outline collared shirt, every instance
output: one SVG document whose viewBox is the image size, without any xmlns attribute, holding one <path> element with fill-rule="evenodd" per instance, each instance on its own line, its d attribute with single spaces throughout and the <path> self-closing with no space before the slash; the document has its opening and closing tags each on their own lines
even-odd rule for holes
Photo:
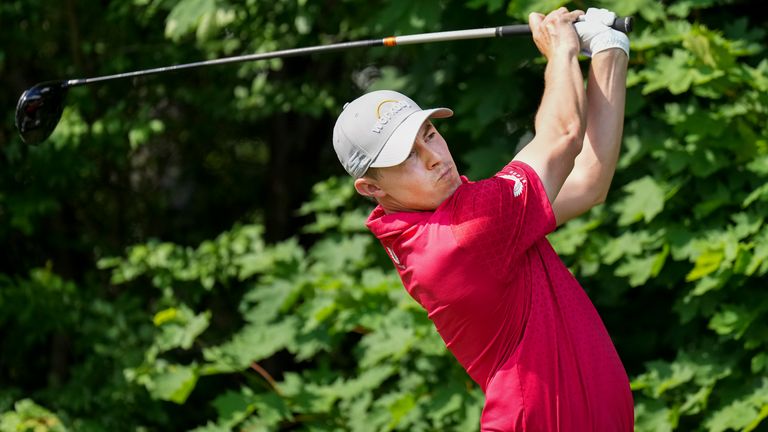
<svg viewBox="0 0 768 432">
<path fill-rule="evenodd" d="M 628 378 L 607 331 L 587 295 L 551 247 L 545 236 L 556 228 L 555 218 L 544 187 L 534 170 L 522 162 L 513 161 L 493 177 L 474 183 L 462 177 L 462 185 L 434 211 L 386 214 L 379 205 L 371 214 L 366 224 L 384 246 L 410 295 L 425 309 L 447 347 L 487 396 L 480 425 L 484 431 L 633 431 L 633 404 Z"/>
</svg>

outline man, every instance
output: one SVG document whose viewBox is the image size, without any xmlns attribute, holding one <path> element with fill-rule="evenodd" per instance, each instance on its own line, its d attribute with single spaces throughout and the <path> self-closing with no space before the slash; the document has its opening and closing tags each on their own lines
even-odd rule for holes
<svg viewBox="0 0 768 432">
<path fill-rule="evenodd" d="M 622 133 L 629 44 L 627 36 L 608 27 L 616 15 L 603 9 L 589 9 L 587 14 L 562 8 L 547 15 L 531 14 L 529 21 L 535 43 L 547 60 L 544 93 L 535 120 L 535 136 L 506 167 L 490 179 L 472 182 L 459 175 L 445 141 L 429 119 L 451 117 L 452 111 L 445 108 L 421 110 L 414 101 L 394 91 L 371 92 L 346 105 L 334 128 L 334 147 L 345 169 L 354 177 L 358 193 L 376 200 L 378 204 L 366 223 L 384 246 L 408 291 L 425 309 L 449 349 L 487 396 L 481 419 L 482 431 L 631 431 L 633 427 L 633 404 L 627 376 L 608 334 L 590 300 L 544 237 L 559 225 L 605 200 L 616 165 Z M 578 59 L 579 50 L 592 57 L 586 90 Z"/>
</svg>

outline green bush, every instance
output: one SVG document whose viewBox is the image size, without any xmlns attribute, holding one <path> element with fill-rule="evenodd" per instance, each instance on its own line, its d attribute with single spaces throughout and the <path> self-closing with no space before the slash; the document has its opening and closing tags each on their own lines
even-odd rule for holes
<svg viewBox="0 0 768 432">
<path fill-rule="evenodd" d="M 62 122 L 50 140 L 35 148 L 22 145 L 11 125 L 16 98 L 29 79 L 103 74 L 213 57 L 415 32 L 491 26 L 524 20 L 529 10 L 551 10 L 564 1 L 340 2 L 333 5 L 303 1 L 141 1 L 126 3 L 11 1 L 0 5 L 0 74 L 10 87 L 0 92 L 7 113 L 0 134 L 0 324 L 0 431 L 197 430 L 337 430 L 477 431 L 483 396 L 444 347 L 424 312 L 406 293 L 384 252 L 363 225 L 371 204 L 357 197 L 330 150 L 330 132 L 338 107 L 365 89 L 392 88 L 411 94 L 424 105 L 452 106 L 456 117 L 438 123 L 463 171 L 474 179 L 493 174 L 531 134 L 532 120 L 541 93 L 543 64 L 529 40 L 483 40 L 340 53 L 323 57 L 256 63 L 72 90 Z M 768 298 L 765 294 L 768 253 L 768 73 L 766 21 L 749 2 L 714 0 L 605 2 L 597 4 L 635 18 L 623 150 L 607 203 L 558 229 L 549 238 L 597 305 L 632 380 L 638 431 L 764 431 L 768 409 Z"/>
</svg>

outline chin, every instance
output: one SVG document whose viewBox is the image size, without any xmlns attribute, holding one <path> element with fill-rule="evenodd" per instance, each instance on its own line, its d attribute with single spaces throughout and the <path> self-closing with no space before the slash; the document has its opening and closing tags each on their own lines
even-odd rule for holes
<svg viewBox="0 0 768 432">
<path fill-rule="evenodd" d="M 433 203 L 432 204 L 430 210 L 434 210 L 438 207 L 446 200 L 450 198 L 458 187 L 458 185 L 454 186 L 456 187 L 451 187 L 446 190 L 441 194 L 441 198 Z"/>
<path fill-rule="evenodd" d="M 449 187 L 448 196 L 452 195 L 458 188 L 462 183 L 460 176 L 459 177 L 458 174 L 451 178 L 451 184 Z"/>
</svg>

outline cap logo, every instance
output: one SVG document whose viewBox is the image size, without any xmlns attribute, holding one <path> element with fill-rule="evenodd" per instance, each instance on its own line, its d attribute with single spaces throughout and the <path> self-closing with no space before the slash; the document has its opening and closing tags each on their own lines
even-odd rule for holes
<svg viewBox="0 0 768 432">
<path fill-rule="evenodd" d="M 406 108 L 410 108 L 411 106 L 408 102 L 392 100 L 383 100 L 376 108 L 376 114 L 377 120 L 370 132 L 378 133 L 377 134 L 381 132 L 386 124 L 399 112 Z M 391 108 L 382 114 L 382 107 L 388 103 L 392 103 Z"/>
</svg>

